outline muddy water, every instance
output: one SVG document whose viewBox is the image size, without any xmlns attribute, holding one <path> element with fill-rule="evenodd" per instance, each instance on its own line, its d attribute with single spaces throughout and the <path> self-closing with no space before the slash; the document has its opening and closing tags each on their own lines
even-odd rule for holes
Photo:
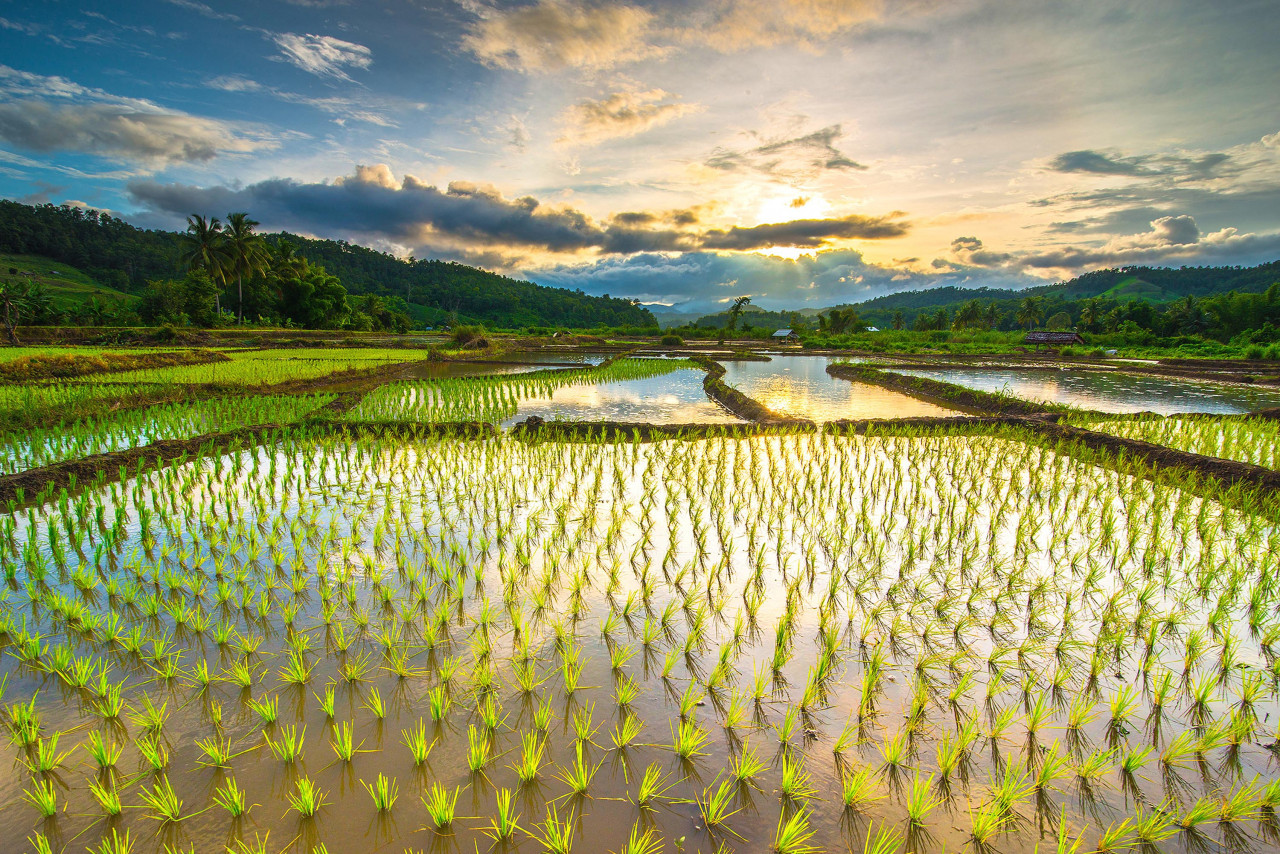
<svg viewBox="0 0 1280 854">
<path fill-rule="evenodd" d="M 927 377 L 990 392 L 1002 392 L 1026 399 L 1067 405 L 1104 412 L 1119 413 L 1147 411 L 1166 414 L 1195 412 L 1233 414 L 1280 406 L 1280 389 L 1215 383 L 1107 372 L 1062 370 L 1058 371 L 998 369 L 986 370 L 930 370 L 894 369 L 901 373 Z"/>
<path fill-rule="evenodd" d="M 690 851 L 764 851 L 780 818 L 799 808 L 778 798 L 784 756 L 810 772 L 812 841 L 827 851 L 861 850 L 870 827 L 906 831 L 904 799 L 913 780 L 935 772 L 938 741 L 971 714 L 984 734 L 907 850 L 956 851 L 966 844 L 970 810 L 985 801 L 994 775 L 1041 760 L 1052 741 L 1071 751 L 1065 711 L 1076 696 L 1090 697 L 1100 717 L 1083 728 L 1077 759 L 1108 749 L 1162 748 L 1186 726 L 1182 693 L 1158 726 L 1149 692 L 1155 673 L 1183 668 L 1180 634 L 1203 631 L 1212 611 L 1225 607 L 1241 665 L 1211 697 L 1212 717 L 1228 711 L 1245 676 L 1268 666 L 1245 622 L 1257 561 L 1273 561 L 1274 530 L 1187 497 L 1019 445 L 984 439 L 896 440 L 812 436 L 611 446 L 488 442 L 290 444 L 189 466 L 95 493 L 91 502 L 14 518 L 12 564 L 31 542 L 47 568 L 41 584 L 21 567 L 0 612 L 6 618 L 6 704 L 36 696 L 46 732 L 62 731 L 62 751 L 100 731 L 125 746 L 116 781 L 131 806 L 157 776 L 140 767 L 138 722 L 103 723 L 86 692 L 18 662 L 12 643 L 20 627 L 107 663 L 132 705 L 167 703 L 168 778 L 184 801 L 185 821 L 162 825 L 138 807 L 112 823 L 98 818 L 87 784 L 101 778 L 79 748 L 53 776 L 63 813 L 43 822 L 19 794 L 32 777 L 17 746 L 0 772 L 0 839 L 20 840 L 37 829 L 71 852 L 95 846 L 111 826 L 132 831 L 137 851 L 212 850 L 270 834 L 269 851 L 485 851 L 498 788 L 517 786 L 511 765 L 539 701 L 552 707 L 545 770 L 516 796 L 521 825 L 535 832 L 549 805 L 574 818 L 576 851 L 618 851 L 635 821 Z M 1100 827 L 1132 815 L 1135 795 L 1149 805 L 1277 779 L 1275 759 L 1251 740 L 1233 750 L 1219 744 L 1169 782 L 1154 766 L 1126 781 L 1112 766 L 1088 795 L 1069 779 L 1017 806 L 1018 822 L 997 843 L 1001 851 L 1031 851 L 1061 813 L 1089 841 Z M 181 650 L 186 676 L 168 680 L 100 628 L 92 637 L 44 604 L 49 589 Z M 1118 627 L 1144 621 L 1144 613 L 1180 615 L 1178 632 L 1157 635 L 1151 661 L 1129 654 L 1100 674 L 1095 697 L 1085 675 L 1102 615 Z M 754 749 L 767 766 L 754 785 L 737 789 L 727 831 L 709 833 L 695 803 L 744 749 Z M 585 797 L 571 796 L 555 767 L 573 761 L 571 721 L 589 708 L 597 728 L 583 754 L 598 770 Z M 506 714 L 490 741 L 493 759 L 480 774 L 466 769 L 468 733 L 487 694 Z M 824 696 L 797 713 L 825 625 L 838 632 L 837 668 Z M 461 789 L 457 821 L 449 834 L 431 832 L 419 796 L 433 781 Z M 681 698 L 692 687 L 689 714 L 709 735 L 703 753 L 684 763 L 670 750 Z M 644 722 L 634 747 L 614 750 L 608 734 L 625 713 L 614 698 L 623 675 L 641 686 L 629 711 Z M 1276 851 L 1268 825 L 1252 821 L 1206 831 L 1208 844 L 1237 839 L 1239 850 Z M 874 768 L 874 799 L 859 813 L 839 803 L 839 776 L 859 767 Z M 666 775 L 672 800 L 647 813 L 632 803 L 638 778 L 653 763 Z M 300 819 L 283 800 L 302 775 L 318 783 L 328 802 L 316 819 Z M 398 779 L 402 796 L 389 817 L 379 818 L 361 784 L 381 772 Z M 211 793 L 229 777 L 248 791 L 253 810 L 238 822 L 210 803 Z M 303 687 L 282 681 L 283 650 L 306 637 L 314 670 Z M 240 640 L 223 645 L 169 610 L 180 603 L 234 627 Z M 263 745 L 285 726 L 306 727 L 303 758 L 286 765 Z M 244 751 L 223 769 L 203 767 L 195 740 L 217 735 Z M 215 674 L 245 661 L 255 672 L 251 689 L 193 680 L 200 660 Z M 426 767 L 414 768 L 400 733 L 422 719 L 435 744 Z M 336 760 L 328 740 L 342 723 L 352 724 L 361 750 L 349 766 Z M 538 684 L 526 695 L 516 683 L 517 629 L 528 644 Z M 1126 725 L 1105 729 L 1109 698 L 1127 687 L 1136 699 Z M 908 731 L 905 719 L 917 677 L 932 687 L 922 722 Z M 412 672 L 402 679 L 382 669 L 387 641 L 410 652 Z M 81 543 L 58 560 L 51 545 L 70 520 L 83 519 Z M 1235 598 L 1203 580 L 1218 565 L 1243 572 Z M 566 647 L 579 649 L 583 670 L 572 692 L 559 665 Z M 444 685 L 454 705 L 441 722 L 430 721 L 427 696 Z M 1028 735 L 1027 710 L 1043 692 L 1050 714 L 1035 739 Z M 901 771 L 884 767 L 885 744 L 910 731 Z M 275 695 L 280 720 L 265 727 L 248 703 Z M 874 703 L 864 706 L 863 680 L 877 659 L 885 663 Z M 1211 653 L 1191 660 L 1191 683 L 1215 678 Z M 831 747 L 847 720 L 856 736 L 840 762 Z M 795 628 L 776 669 L 771 664 L 786 614 Z M 337 681 L 335 718 L 327 718 L 316 695 Z M 1047 685 L 1064 661 L 1076 672 L 1056 695 Z M 70 575 L 94 566 L 98 583 L 79 593 Z M 341 670 L 368 656 L 370 672 L 349 682 Z M 511 850 L 541 852 L 538 842 L 521 833 Z M 1280 711 L 1269 693 L 1256 708 L 1259 719 Z M 1154 567 L 1157 584 L 1141 592 L 1143 567 Z M 375 687 L 387 710 L 381 721 L 370 708 Z M 1061 636 L 1089 645 L 1054 653 Z M 1197 850 L 1180 834 L 1164 850 Z M 743 719 L 726 729 L 736 694 Z M 141 536 L 140 509 L 149 512 L 148 537 Z"/>
<path fill-rule="evenodd" d="M 708 398 L 702 385 L 705 374 L 701 369 L 679 369 L 659 376 L 610 382 L 564 386 L 548 395 L 521 400 L 516 415 L 504 421 L 502 426 L 506 427 L 532 416 L 553 420 L 642 422 L 660 424 L 687 423 L 740 423 L 739 419 Z"/>
<path fill-rule="evenodd" d="M 954 411 L 876 386 L 833 378 L 825 370 L 833 359 L 823 356 L 793 356 L 775 355 L 770 362 L 740 361 L 724 361 L 726 383 L 781 414 L 820 421 L 955 415 Z"/>
</svg>

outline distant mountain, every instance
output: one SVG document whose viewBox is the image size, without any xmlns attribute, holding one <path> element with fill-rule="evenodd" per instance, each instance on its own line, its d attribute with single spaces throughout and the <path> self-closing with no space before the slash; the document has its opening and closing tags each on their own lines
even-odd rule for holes
<svg viewBox="0 0 1280 854">
<path fill-rule="evenodd" d="M 295 245 L 298 255 L 323 266 L 354 295 L 372 294 L 406 301 L 408 313 L 420 323 L 434 325 L 451 320 L 507 328 L 534 326 L 588 328 L 596 325 L 654 327 L 658 322 L 648 310 L 628 299 L 590 296 L 582 292 L 543 286 L 452 262 L 432 260 L 408 261 L 345 241 L 315 240 L 285 233 L 263 234 L 269 243 L 287 240 Z M 46 205 L 32 206 L 0 199 L 0 253 L 46 258 L 82 270 L 95 284 L 127 294 L 139 294 L 147 281 L 180 276 L 180 235 L 174 232 L 140 229 L 114 216 L 77 207 Z"/>
<path fill-rule="evenodd" d="M 1202 297 L 1229 292 L 1261 293 L 1280 279 L 1280 260 L 1252 267 L 1185 267 L 1177 268 L 1127 267 L 1094 271 L 1064 282 L 1020 290 L 984 288 L 968 289 L 951 286 L 892 294 L 858 303 L 845 304 L 831 308 L 854 307 L 867 323 L 882 326 L 889 325 L 895 312 L 901 310 L 908 325 L 917 314 L 934 314 L 944 309 L 953 314 L 959 306 L 976 299 L 984 306 L 993 302 L 1006 309 L 1028 297 L 1041 298 L 1048 312 L 1088 299 L 1119 303 L 1138 301 L 1162 304 L 1189 296 Z"/>
</svg>

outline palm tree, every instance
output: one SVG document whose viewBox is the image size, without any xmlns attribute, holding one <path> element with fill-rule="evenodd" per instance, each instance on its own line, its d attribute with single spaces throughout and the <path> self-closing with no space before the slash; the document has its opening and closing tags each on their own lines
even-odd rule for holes
<svg viewBox="0 0 1280 854">
<path fill-rule="evenodd" d="M 1039 300 L 1033 297 L 1026 297 L 1020 305 L 1017 312 L 1016 319 L 1019 324 L 1026 324 L 1028 330 L 1035 324 L 1040 323 L 1043 318 L 1042 310 L 1040 306 Z"/>
<path fill-rule="evenodd" d="M 243 281 L 245 277 L 259 274 L 265 270 L 268 259 L 266 244 L 262 237 L 252 230 L 260 223 L 249 218 L 247 212 L 229 213 L 223 233 L 225 237 L 228 260 L 227 271 L 236 276 L 238 295 L 238 322 L 243 324 Z"/>
<path fill-rule="evenodd" d="M 222 224 L 218 218 L 206 219 L 203 215 L 193 214 L 188 217 L 188 226 L 185 234 L 181 235 L 182 249 L 180 260 L 190 270 L 205 270 L 214 282 L 225 284 L 228 257 L 226 249 L 226 240 Z"/>
</svg>

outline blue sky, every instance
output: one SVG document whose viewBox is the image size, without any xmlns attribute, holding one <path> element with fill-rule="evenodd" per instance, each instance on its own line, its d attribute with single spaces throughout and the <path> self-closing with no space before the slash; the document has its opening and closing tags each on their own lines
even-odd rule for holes
<svg viewBox="0 0 1280 854">
<path fill-rule="evenodd" d="M 199 0 L 139 0 L 123 4 L 0 1 L 0 195 L 25 201 L 79 204 L 105 209 L 148 227 L 182 228 L 186 214 L 246 210 L 268 229 L 344 238 L 403 255 L 454 259 L 538 281 L 693 311 L 709 310 L 744 294 L 767 307 L 818 307 L 938 284 L 1021 286 L 1123 264 L 1251 264 L 1280 257 L 1280 63 L 1274 2 L 1146 2 L 1063 4 L 969 0 L 676 0 L 648 3 L 300 0 L 206 3 Z"/>
</svg>

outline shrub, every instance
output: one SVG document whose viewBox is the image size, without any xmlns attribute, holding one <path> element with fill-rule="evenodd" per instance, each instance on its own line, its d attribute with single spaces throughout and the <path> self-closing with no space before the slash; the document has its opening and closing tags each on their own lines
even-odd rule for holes
<svg viewBox="0 0 1280 854">
<path fill-rule="evenodd" d="M 468 325 L 462 325 L 456 327 L 453 332 L 453 339 L 459 345 L 464 347 L 484 338 L 484 330 L 482 326 Z M 484 346 L 482 343 L 476 346 Z"/>
<path fill-rule="evenodd" d="M 664 346 L 678 346 L 683 345 L 684 341 L 681 337 L 677 335 L 669 334 L 662 337 L 660 343 Z"/>
<path fill-rule="evenodd" d="M 1266 352 L 1263 347 L 1257 344 L 1252 344 L 1245 349 L 1244 354 L 1244 358 L 1252 360 L 1260 360 L 1266 357 Z"/>
</svg>

